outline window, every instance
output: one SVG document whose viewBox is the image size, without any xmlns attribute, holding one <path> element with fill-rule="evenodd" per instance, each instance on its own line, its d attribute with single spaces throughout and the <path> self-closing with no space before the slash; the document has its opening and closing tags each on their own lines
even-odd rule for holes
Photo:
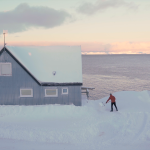
<svg viewBox="0 0 150 150">
<path fill-rule="evenodd" d="M 68 94 L 68 88 L 62 88 L 62 94 Z"/>
<path fill-rule="evenodd" d="M 11 63 L 0 63 L 0 75 L 3 76 L 12 76 L 12 68 Z"/>
<path fill-rule="evenodd" d="M 58 97 L 58 89 L 45 89 L 45 97 Z"/>
<path fill-rule="evenodd" d="M 33 89 L 20 89 L 20 97 L 33 97 Z"/>
</svg>

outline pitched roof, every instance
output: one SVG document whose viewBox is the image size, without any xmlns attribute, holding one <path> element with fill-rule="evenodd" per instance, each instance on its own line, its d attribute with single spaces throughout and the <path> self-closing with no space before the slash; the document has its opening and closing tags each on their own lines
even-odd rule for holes
<svg viewBox="0 0 150 150">
<path fill-rule="evenodd" d="M 62 85 L 71 84 L 82 84 L 82 70 L 81 51 L 81 47 L 79 46 L 50 46 L 36 47 L 32 46 L 28 47 L 21 47 L 7 46 L 6 49 L 18 60 L 33 77 L 42 85 L 55 85 L 64 84 Z"/>
</svg>

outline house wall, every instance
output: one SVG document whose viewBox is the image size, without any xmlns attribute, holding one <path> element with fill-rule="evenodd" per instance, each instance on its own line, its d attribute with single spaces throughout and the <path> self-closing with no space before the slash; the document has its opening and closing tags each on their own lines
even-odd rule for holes
<svg viewBox="0 0 150 150">
<path fill-rule="evenodd" d="M 62 95 L 62 89 L 64 86 L 55 86 L 58 90 L 58 97 L 45 97 L 45 89 L 50 88 L 52 88 L 52 86 L 43 86 L 39 85 L 37 81 L 27 72 L 22 67 L 7 51 L 5 51 L 1 53 L 0 58 L 0 62 L 10 62 L 12 65 L 12 76 L 0 76 L 0 105 L 34 105 L 53 104 L 64 104 L 68 105 L 69 104 L 73 104 L 77 106 L 81 106 L 81 86 L 66 86 L 64 87 L 68 87 L 68 89 L 69 93 L 66 95 Z M 20 97 L 20 89 L 22 88 L 32 88 L 33 90 L 33 97 Z"/>
</svg>

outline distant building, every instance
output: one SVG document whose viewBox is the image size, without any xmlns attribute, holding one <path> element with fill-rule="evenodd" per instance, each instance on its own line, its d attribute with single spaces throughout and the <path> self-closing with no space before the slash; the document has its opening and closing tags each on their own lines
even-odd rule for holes
<svg viewBox="0 0 150 150">
<path fill-rule="evenodd" d="M 18 47 L 8 46 L 1 49 L 0 54 L 0 105 L 33 105 L 56 104 L 61 104 L 66 105 L 73 104 L 77 106 L 81 106 L 81 97 L 82 75 L 81 46 L 59 46 L 37 47 Z"/>
</svg>

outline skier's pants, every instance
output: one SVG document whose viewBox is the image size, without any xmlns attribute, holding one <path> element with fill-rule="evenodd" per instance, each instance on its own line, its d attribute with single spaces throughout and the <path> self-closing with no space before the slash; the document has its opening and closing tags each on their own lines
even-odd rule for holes
<svg viewBox="0 0 150 150">
<path fill-rule="evenodd" d="M 111 105 L 111 111 L 113 111 L 113 104 L 115 106 L 116 110 L 118 110 L 116 104 L 116 102 L 112 102 Z"/>
</svg>

